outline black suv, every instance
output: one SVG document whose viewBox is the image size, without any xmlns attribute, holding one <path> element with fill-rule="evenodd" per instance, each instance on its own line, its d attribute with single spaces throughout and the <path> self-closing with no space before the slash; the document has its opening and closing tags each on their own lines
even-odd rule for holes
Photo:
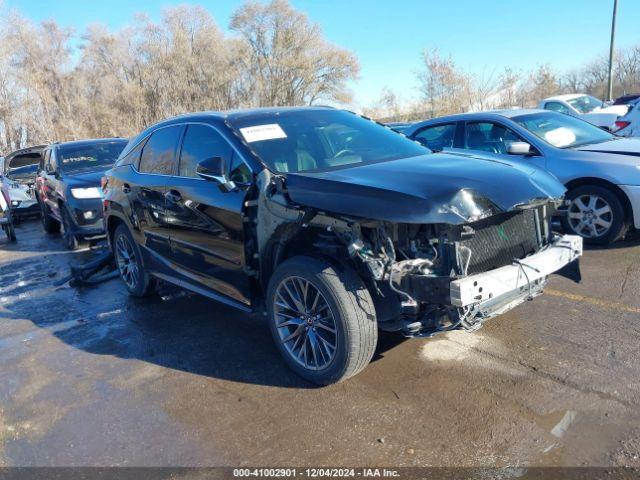
<svg viewBox="0 0 640 480">
<path fill-rule="evenodd" d="M 104 174 L 113 164 L 127 143 L 126 139 L 112 138 L 110 139 L 88 140 L 51 144 L 42 151 L 42 159 L 36 181 L 36 195 L 41 213 L 42 224 L 47 233 L 58 233 L 62 224 L 65 243 L 69 249 L 76 249 L 80 241 L 86 238 L 104 236 L 103 212 L 101 194 L 101 179 Z"/>
<path fill-rule="evenodd" d="M 131 141 L 106 177 L 104 196 L 105 218 L 109 241 L 124 283 L 132 295 L 143 296 L 152 292 L 156 278 L 167 281 L 241 309 L 267 313 L 273 337 L 286 362 L 301 376 L 320 385 L 336 382 L 356 374 L 368 364 L 376 347 L 378 330 L 399 331 L 408 336 L 427 336 L 457 328 L 476 330 L 483 321 L 541 293 L 548 275 L 581 255 L 581 238 L 553 234 L 548 220 L 564 194 L 564 187 L 549 174 L 462 155 L 437 154 L 375 122 L 346 111 L 311 107 L 199 113 L 181 116 L 153 125 Z"/>
</svg>

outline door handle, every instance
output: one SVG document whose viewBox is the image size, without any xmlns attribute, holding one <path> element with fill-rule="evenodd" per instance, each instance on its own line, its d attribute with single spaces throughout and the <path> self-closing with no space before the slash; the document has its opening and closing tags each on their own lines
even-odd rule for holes
<svg viewBox="0 0 640 480">
<path fill-rule="evenodd" d="M 122 186 L 122 190 L 124 194 L 130 193 L 131 189 L 129 184 L 128 183 L 124 183 Z"/>
<path fill-rule="evenodd" d="M 169 190 L 169 191 L 165 193 L 165 198 L 169 201 L 173 203 L 177 203 L 181 201 L 181 193 L 175 190 Z"/>
</svg>

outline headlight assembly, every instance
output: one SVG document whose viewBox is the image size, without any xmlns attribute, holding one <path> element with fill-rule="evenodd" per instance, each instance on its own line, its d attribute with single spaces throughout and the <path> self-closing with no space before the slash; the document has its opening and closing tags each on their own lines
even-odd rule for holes
<svg viewBox="0 0 640 480">
<path fill-rule="evenodd" d="M 99 187 L 91 187 L 87 188 L 71 188 L 71 194 L 74 198 L 79 199 L 97 199 L 102 197 Z"/>
<path fill-rule="evenodd" d="M 440 208 L 440 213 L 452 213 L 458 216 L 468 222 L 473 222 L 499 213 L 500 209 L 489 200 L 484 197 L 476 195 L 471 191 L 463 189 L 458 192 L 449 202 Z"/>
</svg>

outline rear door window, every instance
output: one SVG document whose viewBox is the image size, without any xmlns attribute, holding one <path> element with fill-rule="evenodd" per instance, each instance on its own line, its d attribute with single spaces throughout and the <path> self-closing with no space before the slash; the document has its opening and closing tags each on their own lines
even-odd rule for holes
<svg viewBox="0 0 640 480">
<path fill-rule="evenodd" d="M 176 151 L 182 128 L 180 124 L 159 129 L 152 134 L 142 150 L 139 167 L 139 172 L 150 174 L 173 175 L 176 161 Z"/>
<path fill-rule="evenodd" d="M 450 124 L 446 124 L 431 126 L 425 128 L 419 131 L 414 135 L 414 139 L 433 151 L 441 151 L 445 148 L 453 148 L 457 124 L 455 123 L 450 123 Z"/>
</svg>

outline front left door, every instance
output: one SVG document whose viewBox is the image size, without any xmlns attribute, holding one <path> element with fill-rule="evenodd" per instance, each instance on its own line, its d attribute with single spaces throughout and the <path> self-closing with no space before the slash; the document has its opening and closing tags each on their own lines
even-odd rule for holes
<svg viewBox="0 0 640 480">
<path fill-rule="evenodd" d="M 534 151 L 534 155 L 517 155 L 509 154 L 507 150 L 510 143 L 517 142 L 524 142 L 532 144 L 508 127 L 499 123 L 491 121 L 467 121 L 464 126 L 464 130 L 459 147 L 462 147 L 461 151 L 472 153 L 502 161 L 506 163 L 516 163 L 526 168 L 532 167 L 546 169 L 545 157 L 536 151 L 533 145 L 531 147 Z"/>
<path fill-rule="evenodd" d="M 185 281 L 199 284 L 214 292 L 246 305 L 250 304 L 249 281 L 244 269 L 246 263 L 244 246 L 245 242 L 242 209 L 250 176 L 248 168 L 226 139 L 211 125 L 194 123 L 187 125 L 183 138 L 176 175 L 171 179 L 167 188 L 166 203 L 167 215 L 170 219 L 169 226 L 173 262 Z M 202 179 L 196 173 L 197 163 L 210 157 L 222 157 L 227 163 L 231 178 L 236 181 L 237 189 L 224 192 L 215 182 Z"/>
</svg>

